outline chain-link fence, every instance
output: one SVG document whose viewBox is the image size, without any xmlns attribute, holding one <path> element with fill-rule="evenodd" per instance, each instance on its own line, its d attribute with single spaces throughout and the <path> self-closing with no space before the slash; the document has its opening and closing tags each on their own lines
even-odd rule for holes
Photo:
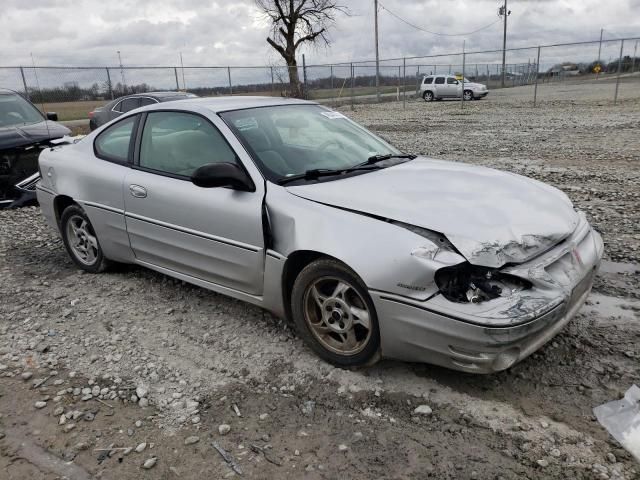
<svg viewBox="0 0 640 480">
<path fill-rule="evenodd" d="M 620 39 L 506 49 L 504 68 L 502 61 L 503 50 L 459 52 L 447 54 L 380 60 L 378 70 L 374 61 L 313 65 L 245 67 L 60 67 L 40 66 L 0 67 L 0 87 L 19 91 L 45 110 L 58 112 L 60 120 L 83 119 L 95 107 L 126 94 L 154 91 L 181 90 L 203 96 L 236 95 L 302 96 L 332 105 L 399 100 L 404 101 L 421 100 L 424 93 L 423 77 L 453 75 L 461 84 L 460 93 L 466 83 L 479 83 L 498 96 L 504 87 L 509 89 L 513 98 L 535 104 L 546 99 L 564 98 L 562 85 L 592 85 L 584 89 L 573 89 L 570 100 L 581 101 L 583 91 L 586 98 L 614 102 L 624 99 L 640 82 L 640 58 L 637 51 L 639 37 Z"/>
</svg>

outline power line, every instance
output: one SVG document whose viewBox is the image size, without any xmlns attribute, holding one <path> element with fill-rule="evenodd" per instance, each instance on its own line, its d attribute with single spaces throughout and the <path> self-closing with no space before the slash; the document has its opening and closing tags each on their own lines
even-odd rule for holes
<svg viewBox="0 0 640 480">
<path fill-rule="evenodd" d="M 393 12 L 380 3 L 379 4 L 381 9 L 386 11 L 395 18 L 413 28 L 426 33 L 439 36 L 454 37 L 463 36 L 467 36 L 481 31 L 489 28 L 502 20 L 499 18 L 493 22 L 489 24 L 470 32 L 463 33 L 451 34 L 436 32 L 425 29 L 414 24 L 404 19 Z"/>
</svg>

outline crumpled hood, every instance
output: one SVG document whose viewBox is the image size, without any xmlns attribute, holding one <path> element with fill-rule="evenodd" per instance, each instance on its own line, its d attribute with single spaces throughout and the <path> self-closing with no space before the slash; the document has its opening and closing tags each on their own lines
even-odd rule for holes
<svg viewBox="0 0 640 480">
<path fill-rule="evenodd" d="M 488 168 L 453 162 L 434 160 L 421 157 L 414 160 L 388 168 L 343 179 L 307 185 L 287 187 L 289 192 L 303 198 L 333 206 L 382 217 L 443 233 L 470 263 L 490 267 L 500 267 L 507 263 L 522 263 L 540 254 L 570 235 L 578 225 L 579 217 L 567 196 L 558 189 L 529 178 Z"/>
<path fill-rule="evenodd" d="M 44 121 L 27 125 L 18 125 L 6 127 L 0 127 L 0 150 L 5 149 L 19 147 L 53 139 L 60 138 L 70 133 L 70 130 L 62 125 L 55 122 L 42 120 Z"/>
</svg>

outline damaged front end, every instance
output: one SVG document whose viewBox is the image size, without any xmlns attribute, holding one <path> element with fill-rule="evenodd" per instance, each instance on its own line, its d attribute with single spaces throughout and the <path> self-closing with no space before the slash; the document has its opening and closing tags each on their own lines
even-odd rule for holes
<svg viewBox="0 0 640 480">
<path fill-rule="evenodd" d="M 571 235 L 541 254 L 524 262 L 499 267 L 475 265 L 469 259 L 440 267 L 433 277 L 438 292 L 426 300 L 420 301 L 385 293 L 373 296 L 380 318 L 388 319 L 382 326 L 383 355 L 409 361 L 423 361 L 473 373 L 489 373 L 506 369 L 533 353 L 557 334 L 579 310 L 589 293 L 603 253 L 603 243 L 599 234 L 591 228 L 583 213 L 578 213 L 578 226 Z"/>
<path fill-rule="evenodd" d="M 0 150 L 0 208 L 13 208 L 37 204 L 35 186 L 39 178 L 38 169 L 38 158 L 41 150 L 49 146 L 48 142 L 44 143 Z"/>
<path fill-rule="evenodd" d="M 456 265 L 442 268 L 435 273 L 435 281 L 441 294 L 449 301 L 459 303 L 477 303 L 502 297 L 510 296 L 520 291 L 531 288 L 531 282 L 502 272 L 497 269 L 471 265 L 467 262 Z"/>
</svg>

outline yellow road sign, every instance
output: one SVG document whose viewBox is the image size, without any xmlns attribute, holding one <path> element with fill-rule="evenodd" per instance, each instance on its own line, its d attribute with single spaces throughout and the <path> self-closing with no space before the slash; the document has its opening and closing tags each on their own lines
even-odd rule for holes
<svg viewBox="0 0 640 480">
<path fill-rule="evenodd" d="M 596 73 L 600 73 L 601 71 L 601 66 L 598 64 L 596 64 L 593 68 L 593 72 Z"/>
</svg>

